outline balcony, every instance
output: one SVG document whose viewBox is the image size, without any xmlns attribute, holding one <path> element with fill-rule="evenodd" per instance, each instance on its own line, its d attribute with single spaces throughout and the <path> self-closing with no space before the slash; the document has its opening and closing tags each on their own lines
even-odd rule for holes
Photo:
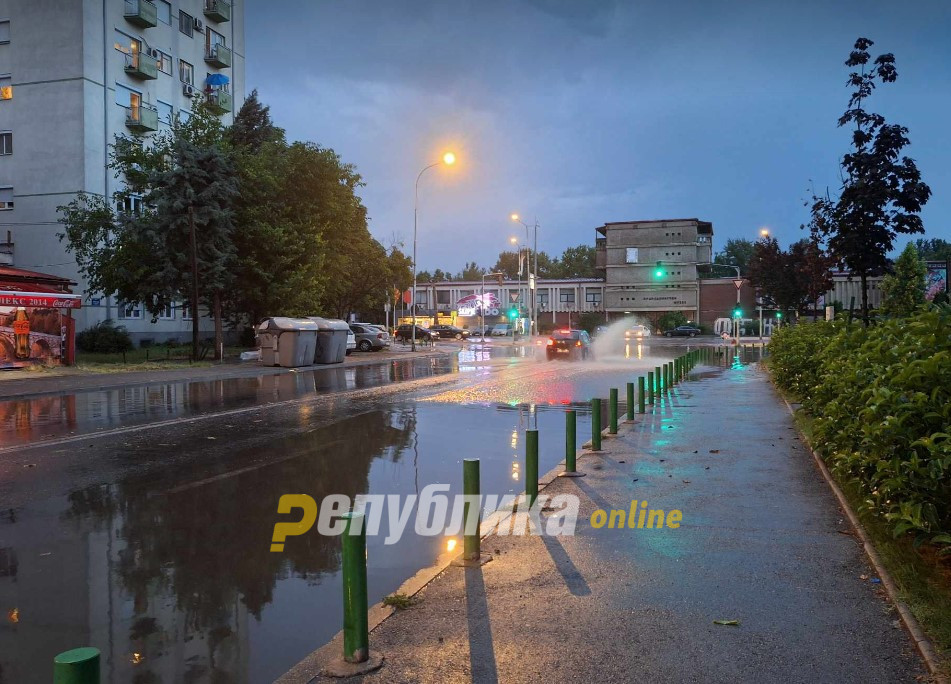
<svg viewBox="0 0 951 684">
<path fill-rule="evenodd" d="M 207 105 L 209 109 L 217 115 L 221 115 L 233 111 L 233 100 L 232 96 L 229 92 L 222 90 L 215 90 L 207 94 Z"/>
<path fill-rule="evenodd" d="M 158 73 L 158 63 L 156 59 L 145 53 L 141 52 L 126 55 L 126 63 L 124 69 L 125 73 L 131 77 L 141 80 L 152 80 L 157 79 Z"/>
<path fill-rule="evenodd" d="M 204 7 L 204 13 L 207 18 L 217 22 L 228 22 L 231 18 L 231 4 L 222 0 L 205 0 Z"/>
<path fill-rule="evenodd" d="M 149 0 L 126 0 L 124 12 L 125 19 L 131 23 L 141 28 L 151 28 L 157 26 L 157 7 Z"/>
<path fill-rule="evenodd" d="M 232 62 L 232 53 L 230 49 L 221 44 L 216 44 L 211 47 L 206 54 L 205 59 L 206 63 L 219 68 L 227 68 L 231 66 Z"/>
<path fill-rule="evenodd" d="M 145 105 L 138 105 L 130 108 L 126 118 L 126 126 L 131 130 L 138 133 L 143 133 L 152 132 L 158 130 L 158 114 L 157 110 Z"/>
</svg>

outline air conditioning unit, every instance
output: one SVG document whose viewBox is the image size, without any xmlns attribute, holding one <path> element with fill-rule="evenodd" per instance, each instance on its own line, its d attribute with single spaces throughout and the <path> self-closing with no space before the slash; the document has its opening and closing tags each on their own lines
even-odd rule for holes
<svg viewBox="0 0 951 684">
<path fill-rule="evenodd" d="M 149 48 L 147 52 L 149 56 L 156 59 L 160 59 L 161 54 L 159 50 L 154 48 Z"/>
<path fill-rule="evenodd" d="M 198 32 L 203 32 L 204 29 L 203 24 L 201 20 L 196 18 L 193 25 L 195 31 Z"/>
<path fill-rule="evenodd" d="M 192 85 L 187 83 L 183 83 L 183 94 L 188 97 L 193 97 L 195 94 L 195 87 Z"/>
</svg>

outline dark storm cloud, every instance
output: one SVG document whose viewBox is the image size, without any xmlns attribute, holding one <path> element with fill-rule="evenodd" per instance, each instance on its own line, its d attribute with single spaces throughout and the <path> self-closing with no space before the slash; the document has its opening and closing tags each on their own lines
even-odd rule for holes
<svg viewBox="0 0 951 684">
<path fill-rule="evenodd" d="M 812 178 L 819 188 L 836 182 L 836 161 L 848 142 L 834 124 L 846 103 L 844 58 L 858 34 L 870 35 L 881 50 L 896 52 L 901 79 L 876 95 L 876 107 L 910 127 L 914 153 L 936 194 L 924 217 L 938 232 L 947 230 L 949 172 L 943 161 L 950 144 L 940 111 L 948 110 L 951 55 L 946 39 L 951 12 L 944 3 L 916 3 L 897 14 L 894 5 L 871 3 L 689 2 L 613 2 L 553 0 L 291 2 L 282 0 L 248 5 L 248 78 L 292 137 L 310 139 L 332 147 L 357 166 L 368 183 L 363 193 L 376 235 L 384 240 L 394 233 L 411 240 L 413 183 L 419 170 L 448 145 L 460 151 L 460 166 L 450 174 L 434 170 L 421 181 L 420 267 L 457 267 L 470 258 L 489 264 L 515 233 L 507 217 L 511 211 L 540 216 L 542 248 L 557 253 L 569 245 L 593 242 L 593 227 L 607 221 L 637 218 L 697 216 L 714 221 L 718 246 L 731 236 L 754 236 L 759 225 L 770 225 L 783 241 L 797 239 L 805 215 L 801 202 Z"/>
</svg>

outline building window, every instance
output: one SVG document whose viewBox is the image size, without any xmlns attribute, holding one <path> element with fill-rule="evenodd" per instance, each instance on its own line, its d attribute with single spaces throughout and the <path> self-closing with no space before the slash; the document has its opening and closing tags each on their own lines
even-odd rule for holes
<svg viewBox="0 0 951 684">
<path fill-rule="evenodd" d="M 181 124 L 187 123 L 191 117 L 191 112 L 188 110 L 180 109 L 178 113 L 178 119 Z"/>
<path fill-rule="evenodd" d="M 566 303 L 571 304 L 575 303 L 575 293 L 574 289 L 560 288 L 559 299 L 560 303 Z"/>
<path fill-rule="evenodd" d="M 13 151 L 12 142 L 12 132 L 8 131 L 0 132 L 0 155 L 11 155 Z"/>
<path fill-rule="evenodd" d="M 14 203 L 13 186 L 7 186 L 5 187 L 0 187 L 0 211 L 7 210 L 12 210 L 14 207 Z"/>
<path fill-rule="evenodd" d="M 157 17 L 159 21 L 169 26 L 171 22 L 171 4 L 165 0 L 152 0 L 157 9 Z"/>
<path fill-rule="evenodd" d="M 159 124 L 170 126 L 172 125 L 173 109 L 172 105 L 158 100 L 156 102 L 156 108 L 158 113 Z"/>
<path fill-rule="evenodd" d="M 180 59 L 180 66 L 179 73 L 181 82 L 191 85 L 194 85 L 194 68 L 192 64 Z"/>
<path fill-rule="evenodd" d="M 186 12 L 180 11 L 179 14 L 179 31 L 189 37 L 193 37 L 194 33 L 194 18 Z"/>
<path fill-rule="evenodd" d="M 12 89 L 12 80 L 10 75 L 0 75 L 0 100 L 9 100 L 13 98 Z"/>
<path fill-rule="evenodd" d="M 139 303 L 119 303 L 118 308 L 118 318 L 125 320 L 134 320 L 141 319 L 142 315 L 141 307 Z"/>
<path fill-rule="evenodd" d="M 168 75 L 172 75 L 172 57 L 162 51 L 158 51 L 159 57 L 157 61 L 158 69 L 162 72 Z"/>
<path fill-rule="evenodd" d="M 586 289 L 585 300 L 588 303 L 596 304 L 600 304 L 602 300 L 602 293 L 600 290 Z"/>
<path fill-rule="evenodd" d="M 182 312 L 182 320 L 191 320 L 192 318 L 190 307 L 190 302 L 182 302 L 180 307 Z"/>
<path fill-rule="evenodd" d="M 219 44 L 227 48 L 225 37 L 210 28 L 208 28 L 206 32 L 206 55 L 211 56 L 214 54 L 215 47 Z"/>
<path fill-rule="evenodd" d="M 120 198 L 117 202 L 117 210 L 122 213 L 129 215 L 140 215 L 144 206 L 144 202 L 142 197 L 134 195 L 128 195 Z"/>
<path fill-rule="evenodd" d="M 547 307 L 549 303 L 549 292 L 538 292 L 537 294 L 536 301 L 537 305 L 541 307 Z"/>
<path fill-rule="evenodd" d="M 0 44 L 9 43 L 11 34 L 10 29 L 10 20 L 0 21 Z"/>
<path fill-rule="evenodd" d="M 628 247 L 626 250 L 626 263 L 633 264 L 638 263 L 639 252 L 638 248 Z"/>
<path fill-rule="evenodd" d="M 174 320 L 175 317 L 174 312 L 174 308 L 172 303 L 168 303 L 159 313 L 160 314 L 156 317 L 160 320 Z"/>
</svg>

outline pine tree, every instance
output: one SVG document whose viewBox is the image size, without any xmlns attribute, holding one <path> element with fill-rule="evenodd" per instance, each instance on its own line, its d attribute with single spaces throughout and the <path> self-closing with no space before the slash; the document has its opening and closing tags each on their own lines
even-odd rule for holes
<svg viewBox="0 0 951 684">
<path fill-rule="evenodd" d="M 926 268 L 924 263 L 921 259 L 914 243 L 909 242 L 896 261 L 893 272 L 882 279 L 881 290 L 883 298 L 880 313 L 900 317 L 910 316 L 915 309 L 925 303 L 926 275 Z"/>
</svg>

